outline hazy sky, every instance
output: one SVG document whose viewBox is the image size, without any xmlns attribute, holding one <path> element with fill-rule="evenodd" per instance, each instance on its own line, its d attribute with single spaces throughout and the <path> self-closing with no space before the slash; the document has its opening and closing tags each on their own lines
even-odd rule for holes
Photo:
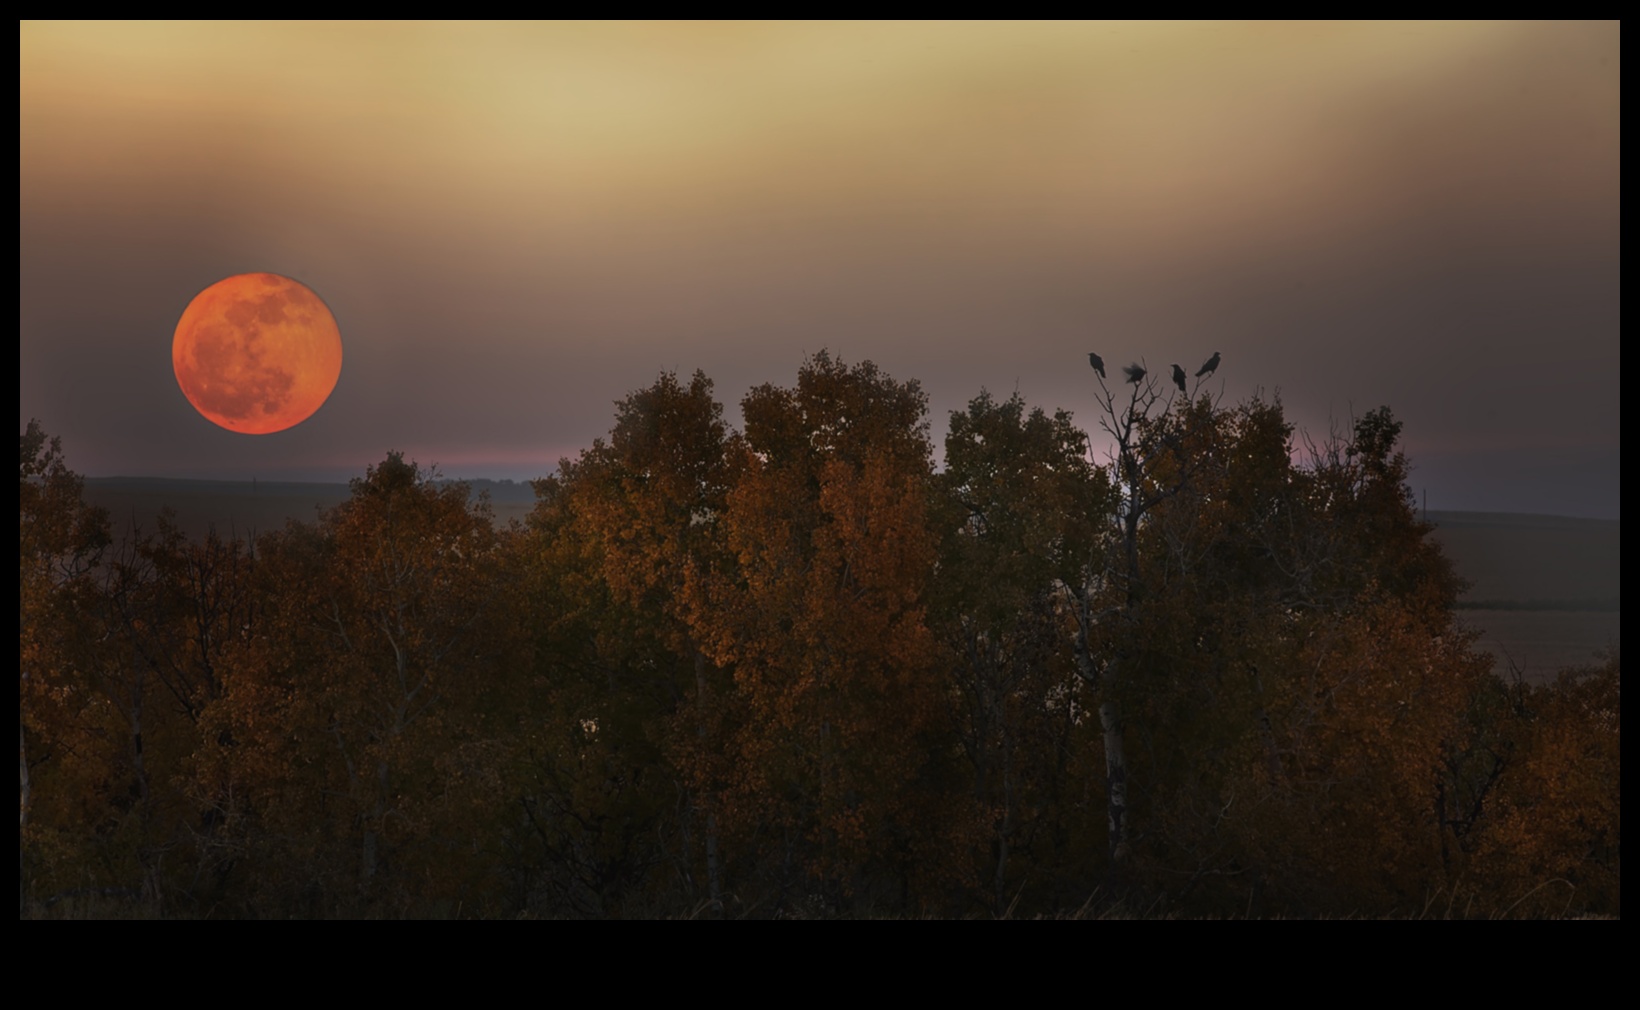
<svg viewBox="0 0 1640 1010">
<path fill-rule="evenodd" d="M 1315 434 L 1384 403 L 1399 415 L 1429 506 L 1619 517 L 1620 27 L 1616 24 L 103 24 L 20 24 L 20 424 L 38 416 L 84 474 L 343 479 L 397 448 L 454 476 L 536 477 L 610 428 L 614 401 L 669 370 L 708 373 L 733 420 L 750 385 L 793 382 L 805 354 L 823 349 L 922 382 L 931 395 L 933 434 L 982 387 L 1095 422 L 1086 353 L 1193 369 L 1218 349 L 1226 402 L 1278 389 L 1292 419 Z M 289 275 L 317 290 L 340 322 L 346 354 L 337 391 L 310 421 L 275 436 L 238 436 L 204 421 L 181 396 L 170 366 L 172 328 L 193 294 L 223 277 L 255 270 Z"/>
</svg>

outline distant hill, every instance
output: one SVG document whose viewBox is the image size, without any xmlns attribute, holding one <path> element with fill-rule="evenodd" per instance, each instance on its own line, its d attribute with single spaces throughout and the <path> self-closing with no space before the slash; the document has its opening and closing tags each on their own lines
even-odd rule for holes
<svg viewBox="0 0 1640 1010">
<path fill-rule="evenodd" d="M 345 483 L 257 481 L 247 482 L 134 477 L 86 478 L 84 499 L 109 511 L 117 536 L 133 524 L 150 530 L 162 509 L 171 509 L 180 528 L 191 538 L 203 538 L 208 530 L 241 536 L 282 529 L 289 520 L 312 522 L 321 510 L 333 508 L 349 498 L 351 488 Z M 534 506 L 534 488 L 528 483 L 482 479 L 447 483 L 467 483 L 475 496 L 488 491 L 498 523 L 523 519 Z"/>
<path fill-rule="evenodd" d="M 1431 511 L 1427 517 L 1436 526 L 1435 537 L 1471 586 L 1464 596 L 1465 606 L 1492 609 L 1546 609 L 1614 612 L 1620 610 L 1620 521 L 1508 513 Z"/>
<path fill-rule="evenodd" d="M 1597 650 L 1617 647 L 1620 617 L 1620 521 L 1508 513 L 1430 511 L 1426 518 L 1436 526 L 1434 535 L 1470 586 L 1460 602 L 1464 621 L 1482 633 L 1481 645 L 1496 657 L 1501 672 L 1516 670 L 1535 680 L 1561 667 L 1590 662 Z M 344 502 L 351 492 L 347 483 L 251 482 L 115 477 L 86 479 L 85 499 L 110 511 L 117 535 L 134 524 L 150 530 L 162 508 L 171 508 L 183 533 L 199 539 L 213 526 L 219 533 L 243 536 L 282 528 L 288 520 L 313 521 L 320 511 Z M 488 491 L 497 522 L 522 521 L 535 503 L 530 483 L 481 479 L 464 481 L 476 494 Z"/>
<path fill-rule="evenodd" d="M 221 535 L 245 536 L 283 528 L 288 520 L 313 521 L 320 510 L 335 507 L 350 495 L 348 484 L 260 481 L 245 482 L 134 477 L 86 478 L 83 496 L 89 503 L 109 510 L 116 538 L 133 526 L 150 531 L 162 509 L 170 509 L 185 535 L 201 539 L 212 527 Z"/>
</svg>

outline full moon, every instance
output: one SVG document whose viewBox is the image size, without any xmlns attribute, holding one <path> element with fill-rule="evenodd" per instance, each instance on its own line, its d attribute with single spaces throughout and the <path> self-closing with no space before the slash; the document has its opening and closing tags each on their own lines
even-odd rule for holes
<svg viewBox="0 0 1640 1010">
<path fill-rule="evenodd" d="M 338 326 L 327 306 L 313 291 L 293 279 L 268 273 L 234 275 L 209 286 L 194 297 L 178 321 L 173 340 L 173 367 L 182 393 L 201 415 L 227 430 L 250 434 L 266 434 L 285 430 L 306 420 L 325 402 L 339 379 L 343 352 Z"/>
</svg>

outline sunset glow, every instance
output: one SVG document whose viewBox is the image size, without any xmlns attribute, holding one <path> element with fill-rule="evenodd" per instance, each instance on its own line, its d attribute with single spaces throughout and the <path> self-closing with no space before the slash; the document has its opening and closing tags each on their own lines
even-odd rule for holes
<svg viewBox="0 0 1640 1010">
<path fill-rule="evenodd" d="M 1093 348 L 1114 361 L 1198 361 L 1222 348 L 1228 398 L 1279 388 L 1296 424 L 1313 433 L 1381 403 L 1397 409 L 1432 505 L 1616 516 L 1619 502 L 1620 26 L 1615 23 L 1412 22 L 1320 23 L 25 23 L 20 24 L 21 411 L 63 433 L 92 473 L 351 475 L 391 444 L 429 459 L 519 461 L 466 476 L 536 478 L 604 431 L 610 403 L 667 370 L 705 370 L 730 403 L 824 347 L 924 382 L 935 425 L 985 387 L 1087 415 L 1091 391 L 1075 366 Z M 285 439 L 225 442 L 149 401 L 170 393 L 157 368 L 182 296 L 249 269 L 303 278 L 347 321 L 349 394 Z M 1498 408 L 1536 401 L 1549 371 L 1579 384 L 1553 411 Z M 117 277 L 105 298 L 74 297 L 86 275 Z M 1496 452 L 1553 446 L 1500 464 Z M 153 417 L 154 433 L 109 419 Z"/>
</svg>

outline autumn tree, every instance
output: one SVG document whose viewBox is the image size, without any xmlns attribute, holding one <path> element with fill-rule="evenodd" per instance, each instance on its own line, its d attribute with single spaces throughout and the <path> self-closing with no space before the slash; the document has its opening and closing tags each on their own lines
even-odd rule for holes
<svg viewBox="0 0 1640 1010">
<path fill-rule="evenodd" d="M 1503 912 L 1524 915 L 1550 915 L 1581 911 L 1610 915 L 1621 915 L 1621 660 L 1615 652 L 1597 664 L 1562 671 L 1552 682 L 1535 685 L 1518 682 L 1501 686 L 1495 697 L 1504 703 L 1489 711 L 1483 740 L 1494 760 L 1481 768 L 1480 783 L 1490 789 L 1453 790 L 1442 812 L 1461 830 L 1462 865 L 1485 890 L 1483 897 Z M 1460 769 L 1448 780 L 1463 785 Z"/>
<path fill-rule="evenodd" d="M 20 614 L 20 733 L 24 749 L 20 763 L 22 797 L 20 817 L 26 823 L 29 789 L 26 744 L 30 699 L 50 690 L 57 665 L 56 640 L 62 629 L 63 602 L 76 582 L 87 577 L 100 553 L 110 542 L 107 513 L 83 504 L 83 479 L 66 466 L 59 438 L 48 437 L 37 420 L 31 420 L 20 438 L 19 604 Z"/>
<path fill-rule="evenodd" d="M 1440 877 L 1437 796 L 1445 752 L 1460 744 L 1467 707 L 1485 672 L 1451 613 L 1459 584 L 1411 507 L 1396 421 L 1377 410 L 1297 466 L 1293 431 L 1278 403 L 1256 399 L 1226 410 L 1203 398 L 1166 403 L 1140 383 L 1114 425 L 1124 498 L 1115 525 L 1121 550 L 1082 600 L 1088 659 L 1096 661 L 1102 714 L 1114 705 L 1121 718 L 1104 720 L 1112 789 L 1131 787 L 1112 814 L 1113 861 L 1134 860 L 1147 885 L 1209 901 L 1235 890 L 1312 910 L 1342 901 L 1388 909 Z M 1135 744 L 1142 761 L 1125 760 Z M 1325 863 L 1304 853 L 1328 851 Z"/>
<path fill-rule="evenodd" d="M 306 862 L 341 907 L 362 908 L 376 901 L 404 901 L 465 848 L 433 830 L 446 807 L 471 815 L 465 791 L 482 770 L 464 767 L 464 757 L 483 753 L 484 732 L 473 703 L 507 674 L 516 623 L 508 612 L 503 547 L 485 502 L 470 503 L 466 485 L 440 482 L 396 452 L 352 484 L 352 497 L 313 525 L 294 524 L 261 540 L 258 577 L 267 604 L 259 630 L 240 657 L 215 725 L 234 742 L 225 756 L 229 774 L 255 798 L 250 812 L 258 837 L 293 839 L 282 858 Z"/>
<path fill-rule="evenodd" d="M 103 724 L 106 714 L 78 678 L 64 646 L 73 633 L 73 596 L 84 589 L 109 539 L 107 514 L 82 502 L 83 479 L 67 467 L 59 438 L 48 437 L 37 420 L 30 420 L 20 438 L 19 627 L 20 914 L 26 912 L 31 852 L 40 853 L 41 846 L 62 851 L 31 823 L 31 813 L 39 803 L 42 771 L 58 781 L 46 789 L 56 813 L 76 804 L 84 783 L 76 776 L 98 777 L 100 770 L 87 767 L 76 751 L 89 727 Z M 61 816 L 47 818 L 61 826 Z"/>
<path fill-rule="evenodd" d="M 935 479 L 940 498 L 938 527 L 943 535 L 933 593 L 936 629 L 946 648 L 953 722 L 972 772 L 974 795 L 991 820 L 985 871 L 993 913 L 1002 914 L 1019 897 L 1022 880 L 1048 889 L 1042 898 L 1081 901 L 1086 895 L 1055 894 L 1051 881 L 1068 872 L 1085 854 L 1086 824 L 1077 826 L 1075 773 L 1091 763 L 1083 752 L 1088 694 L 1068 663 L 1070 636 L 1062 604 L 1064 585 L 1077 584 L 1088 561 L 1102 550 L 1105 531 L 1100 519 L 1115 507 L 1106 474 L 1090 463 L 1086 436 L 1065 412 L 1028 411 L 1018 394 L 1000 403 L 984 392 L 963 411 L 953 411 L 945 444 L 945 470 Z"/>
<path fill-rule="evenodd" d="M 257 603 L 252 584 L 256 558 L 254 540 L 231 535 L 224 538 L 213 526 L 198 541 L 188 541 L 168 514 L 160 515 L 152 533 L 133 530 L 127 564 L 134 580 L 152 587 L 147 597 L 128 597 L 121 601 L 121 613 L 143 662 L 148 665 L 171 701 L 191 722 L 198 723 L 206 708 L 222 694 L 225 657 L 256 622 Z"/>
<path fill-rule="evenodd" d="M 195 899 L 194 889 L 211 883 L 217 800 L 194 777 L 202 745 L 198 722 L 221 688 L 222 664 L 252 622 L 249 545 L 211 532 L 200 543 L 189 542 L 164 513 L 147 529 L 132 522 L 114 545 L 109 540 L 103 515 L 80 504 L 79 481 L 62 466 L 59 448 L 32 427 L 24 439 L 22 504 L 25 584 L 32 566 L 38 580 L 44 555 L 56 553 L 56 573 L 23 592 L 39 609 L 25 622 L 21 642 L 26 650 L 49 648 L 50 664 L 24 663 L 22 718 L 35 723 L 36 759 L 50 756 L 44 767 L 59 784 L 35 842 L 51 837 L 56 869 L 50 876 L 57 893 L 96 893 L 140 900 L 148 913 L 164 914 Z M 55 553 L 41 545 L 48 536 L 60 545 Z M 28 698 L 31 678 L 41 691 Z"/>
<path fill-rule="evenodd" d="M 723 735 L 731 685 L 727 674 L 702 648 L 692 586 L 715 580 L 725 561 L 718 530 L 728 491 L 727 432 L 709 380 L 698 371 L 686 386 L 670 373 L 618 403 L 612 433 L 537 485 L 539 501 L 530 523 L 541 676 L 548 709 L 548 737 L 523 800 L 534 842 L 547 859 L 536 886 L 553 890 L 553 907 L 583 915 L 642 909 L 664 891 L 720 911 L 725 884 L 717 821 L 724 771 Z"/>
<path fill-rule="evenodd" d="M 813 892 L 833 906 L 875 900 L 860 890 L 871 880 L 897 880 L 896 894 L 922 873 L 935 878 L 961 862 L 962 834 L 946 806 L 953 795 L 948 730 L 926 600 L 938 548 L 929 520 L 931 470 L 924 395 L 916 382 L 897 382 L 868 362 L 850 367 L 822 352 L 801 367 L 796 387 L 759 386 L 744 399 L 745 439 L 735 447 L 739 470 L 721 521 L 735 576 L 712 586 L 696 617 L 713 661 L 734 671 L 736 693 L 746 711 L 732 741 L 735 779 L 724 795 L 726 825 L 743 843 L 760 845 L 762 869 L 789 901 Z"/>
<path fill-rule="evenodd" d="M 1127 727 L 1122 706 L 1126 688 L 1134 680 L 1132 669 L 1141 655 L 1147 591 L 1141 560 L 1140 532 L 1153 508 L 1177 494 L 1190 479 L 1194 466 L 1166 475 L 1159 470 L 1168 446 L 1163 423 L 1173 403 L 1171 395 L 1165 398 L 1154 376 L 1147 379 L 1145 370 L 1136 366 L 1128 370 L 1130 391 L 1110 390 L 1102 369 L 1098 370 L 1100 426 L 1115 444 L 1109 467 L 1111 483 L 1116 490 L 1112 509 L 1101 516 L 1106 525 L 1103 550 L 1092 554 L 1077 578 L 1067 584 L 1078 628 L 1074 648 L 1077 674 L 1097 694 L 1106 772 L 1107 841 L 1110 879 L 1115 881 L 1129 854 L 1130 818 L 1130 784 L 1127 757 Z"/>
<path fill-rule="evenodd" d="M 1101 466 L 1070 417 L 982 394 L 952 416 L 937 474 L 919 385 L 822 353 L 803 363 L 794 386 L 759 385 L 742 400 L 743 434 L 729 429 L 706 377 L 665 375 L 617 403 L 612 431 L 540 483 L 528 527 L 497 528 L 484 502 L 393 453 L 364 474 L 341 507 L 257 540 L 186 539 L 165 519 L 114 544 L 54 441 L 29 424 L 20 461 L 20 913 L 47 909 L 58 895 L 118 895 L 155 914 L 767 915 L 1069 911 L 1095 891 L 1159 909 L 1238 914 L 1421 912 L 1434 895 L 1484 914 L 1620 913 L 1620 660 L 1534 687 L 1495 678 L 1453 612 L 1461 584 L 1413 507 L 1399 421 L 1380 408 L 1316 443 L 1296 431 L 1276 397 L 1235 404 L 1138 380 L 1098 395 L 1111 457 Z"/>
</svg>

